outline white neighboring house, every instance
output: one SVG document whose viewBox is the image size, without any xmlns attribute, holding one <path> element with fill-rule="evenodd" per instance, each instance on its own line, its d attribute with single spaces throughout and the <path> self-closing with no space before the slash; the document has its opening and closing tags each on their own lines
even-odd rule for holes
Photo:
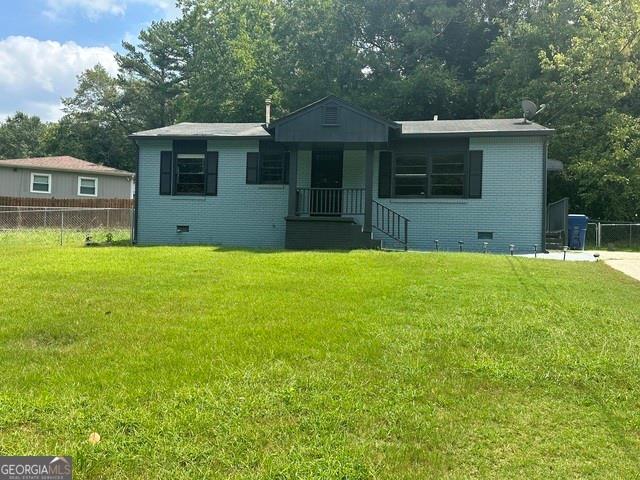
<svg viewBox="0 0 640 480">
<path fill-rule="evenodd" d="M 132 199 L 134 192 L 134 173 L 92 163 L 69 156 L 56 156 L 54 157 L 44 157 L 0 160 L 0 197 L 25 198 L 80 199 Z"/>
</svg>

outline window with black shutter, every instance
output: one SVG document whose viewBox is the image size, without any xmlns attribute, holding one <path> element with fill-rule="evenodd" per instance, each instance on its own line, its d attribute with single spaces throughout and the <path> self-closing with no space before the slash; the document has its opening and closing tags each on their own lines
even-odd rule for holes
<svg viewBox="0 0 640 480">
<path fill-rule="evenodd" d="M 401 153 L 395 157 L 393 165 L 393 197 L 421 198 L 463 198 L 467 195 L 468 185 L 468 170 L 467 153 L 462 151 L 436 151 L 420 153 Z"/>
<path fill-rule="evenodd" d="M 175 195 L 205 195 L 205 154 L 191 153 L 176 154 L 175 171 Z"/>
</svg>

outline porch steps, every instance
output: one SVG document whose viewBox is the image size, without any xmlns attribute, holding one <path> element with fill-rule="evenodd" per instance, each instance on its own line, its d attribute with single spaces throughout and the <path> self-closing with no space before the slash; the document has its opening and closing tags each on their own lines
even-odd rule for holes
<svg viewBox="0 0 640 480">
<path fill-rule="evenodd" d="M 360 224 L 350 217 L 328 216 L 311 216 L 307 217 L 286 217 L 286 225 L 285 248 L 293 250 L 343 250 L 366 249 L 381 249 L 381 241 L 372 239 L 371 233 L 363 232 Z"/>
</svg>

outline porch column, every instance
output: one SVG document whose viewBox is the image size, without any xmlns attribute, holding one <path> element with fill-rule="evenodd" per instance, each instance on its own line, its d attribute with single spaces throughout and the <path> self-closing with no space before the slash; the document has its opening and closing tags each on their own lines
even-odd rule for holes
<svg viewBox="0 0 640 480">
<path fill-rule="evenodd" d="M 298 150 L 297 145 L 290 150 L 289 177 L 289 183 L 288 206 L 288 216 L 296 216 L 297 185 L 297 158 Z"/>
<path fill-rule="evenodd" d="M 373 175 L 374 153 L 374 145 L 369 143 L 366 150 L 365 177 L 365 198 L 364 196 L 365 206 L 364 211 L 365 213 L 364 218 L 363 231 L 368 233 L 372 232 L 372 213 L 373 191 Z"/>
</svg>

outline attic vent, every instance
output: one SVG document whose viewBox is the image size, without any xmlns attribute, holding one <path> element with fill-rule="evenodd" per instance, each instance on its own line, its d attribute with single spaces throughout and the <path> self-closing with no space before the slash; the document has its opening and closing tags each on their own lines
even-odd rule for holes
<svg viewBox="0 0 640 480">
<path fill-rule="evenodd" d="M 338 125 L 338 106 L 325 106 L 323 110 L 323 125 L 329 126 L 333 126 Z"/>
</svg>

